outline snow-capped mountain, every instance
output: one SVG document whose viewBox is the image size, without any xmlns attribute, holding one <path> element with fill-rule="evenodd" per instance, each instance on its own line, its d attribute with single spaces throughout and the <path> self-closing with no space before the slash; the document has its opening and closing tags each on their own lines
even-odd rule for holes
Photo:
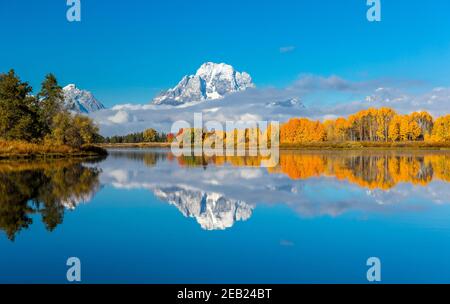
<svg viewBox="0 0 450 304">
<path fill-rule="evenodd" d="M 253 211 L 253 207 L 244 202 L 227 198 L 223 195 L 218 193 L 201 191 L 201 190 L 187 188 L 178 186 L 163 188 L 157 188 L 153 191 L 157 197 L 177 207 L 182 214 L 186 217 L 190 217 L 195 218 L 202 228 L 206 230 L 224 230 L 233 226 L 236 221 L 247 221 L 251 216 Z"/>
<path fill-rule="evenodd" d="M 84 113 L 86 114 L 105 109 L 104 105 L 96 99 L 92 93 L 88 91 L 77 88 L 75 84 L 70 84 L 63 88 L 65 104 L 69 110 L 80 113 Z"/>
<path fill-rule="evenodd" d="M 246 89 L 255 87 L 249 74 L 245 72 L 238 72 L 230 65 L 222 63 L 218 64 L 209 62 L 202 65 L 197 71 L 195 75 L 184 76 L 182 80 L 175 87 L 164 92 L 158 96 L 153 100 L 153 104 L 160 105 L 166 105 L 177 106 L 192 102 L 198 102 L 208 100 L 222 99 L 227 94 L 246 90 Z"/>
</svg>

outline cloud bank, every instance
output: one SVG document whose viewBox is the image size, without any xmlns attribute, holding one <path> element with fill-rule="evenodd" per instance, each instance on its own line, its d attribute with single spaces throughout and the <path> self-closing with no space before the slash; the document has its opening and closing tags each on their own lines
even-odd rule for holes
<svg viewBox="0 0 450 304">
<path fill-rule="evenodd" d="M 252 119 L 268 121 L 272 120 L 284 122 L 293 117 L 306 117 L 320 120 L 348 115 L 365 108 L 386 106 L 391 107 L 402 113 L 423 110 L 429 111 L 433 116 L 439 116 L 448 111 L 450 107 L 450 88 L 442 87 L 418 90 L 422 85 L 387 80 L 365 81 L 350 81 L 337 76 L 324 77 L 312 75 L 304 75 L 290 85 L 284 88 L 276 88 L 272 87 L 249 89 L 243 92 L 231 94 L 222 99 L 188 104 L 182 107 L 130 104 L 118 105 L 110 109 L 92 113 L 91 117 L 99 124 L 102 134 L 106 136 L 119 135 L 140 131 L 150 127 L 167 132 L 169 132 L 174 121 L 184 120 L 192 124 L 194 113 L 202 112 L 205 121 L 210 120 L 216 120 L 222 122 Z"/>
</svg>

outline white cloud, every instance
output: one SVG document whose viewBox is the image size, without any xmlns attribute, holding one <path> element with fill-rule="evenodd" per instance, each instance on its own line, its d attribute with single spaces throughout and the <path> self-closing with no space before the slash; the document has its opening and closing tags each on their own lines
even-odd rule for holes
<svg viewBox="0 0 450 304">
<path fill-rule="evenodd" d="M 130 116 L 127 111 L 121 110 L 115 114 L 111 116 L 108 117 L 108 120 L 113 123 L 118 124 L 122 124 L 126 123 L 130 121 Z"/>
<path fill-rule="evenodd" d="M 292 52 L 297 48 L 294 46 L 283 46 L 285 47 L 280 47 L 279 51 L 281 52 L 279 53 L 287 53 Z"/>
<path fill-rule="evenodd" d="M 328 114 L 330 115 L 325 115 L 323 116 L 323 120 L 333 120 L 338 118 L 338 116 L 334 114 Z"/>
<path fill-rule="evenodd" d="M 262 120 L 262 118 L 261 116 L 249 113 L 248 113 L 241 115 L 239 120 L 244 121 L 248 121 L 257 122 Z"/>
</svg>

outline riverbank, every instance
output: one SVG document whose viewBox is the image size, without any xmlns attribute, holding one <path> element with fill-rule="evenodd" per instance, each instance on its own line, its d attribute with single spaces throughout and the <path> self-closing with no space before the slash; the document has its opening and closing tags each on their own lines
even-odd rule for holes
<svg viewBox="0 0 450 304">
<path fill-rule="evenodd" d="M 314 143 L 294 144 L 281 144 L 279 149 L 286 150 L 373 150 L 380 149 L 387 150 L 385 149 L 404 150 L 450 150 L 450 142 L 446 143 L 426 142 L 318 142 Z"/>
<path fill-rule="evenodd" d="M 407 150 L 450 150 L 450 142 L 446 143 L 422 142 L 317 142 L 313 143 L 293 144 L 280 144 L 280 150 L 363 150 L 384 149 Z M 119 144 L 100 144 L 99 146 L 105 149 L 136 148 L 170 148 L 172 143 L 121 143 Z"/>
<path fill-rule="evenodd" d="M 169 148 L 171 147 L 171 143 L 118 143 L 116 144 L 99 144 L 98 146 L 105 149 L 111 149 L 130 148 Z"/>
<path fill-rule="evenodd" d="M 38 144 L 19 141 L 0 141 L 0 160 L 21 159 L 49 159 L 72 158 L 86 158 L 104 156 L 108 154 L 104 148 L 94 145 L 85 145 L 80 148 L 74 148 L 64 145 L 52 145 Z"/>
</svg>

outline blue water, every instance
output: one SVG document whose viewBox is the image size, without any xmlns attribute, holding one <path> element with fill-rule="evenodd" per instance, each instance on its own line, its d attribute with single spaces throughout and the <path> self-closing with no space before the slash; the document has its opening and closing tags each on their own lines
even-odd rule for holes
<svg viewBox="0 0 450 304">
<path fill-rule="evenodd" d="M 76 208 L 65 208 L 63 221 L 51 232 L 46 229 L 39 212 L 31 215 L 32 225 L 16 233 L 13 242 L 4 233 L 0 234 L 0 283 L 66 283 L 66 259 L 77 256 L 81 261 L 82 283 L 366 283 L 367 262 L 368 257 L 379 257 L 382 263 L 382 283 L 450 283 L 450 206 L 449 183 L 435 178 L 427 186 L 404 182 L 388 190 L 368 189 L 348 181 L 325 175 L 302 179 L 293 179 L 284 174 L 269 173 L 266 168 L 224 165 L 183 166 L 176 160 L 167 158 L 167 151 L 130 151 L 126 155 L 113 153 L 103 162 L 82 165 L 101 170 L 99 177 L 100 186 L 89 198 L 77 203 Z M 143 154 L 157 161 L 144 162 Z"/>
</svg>

